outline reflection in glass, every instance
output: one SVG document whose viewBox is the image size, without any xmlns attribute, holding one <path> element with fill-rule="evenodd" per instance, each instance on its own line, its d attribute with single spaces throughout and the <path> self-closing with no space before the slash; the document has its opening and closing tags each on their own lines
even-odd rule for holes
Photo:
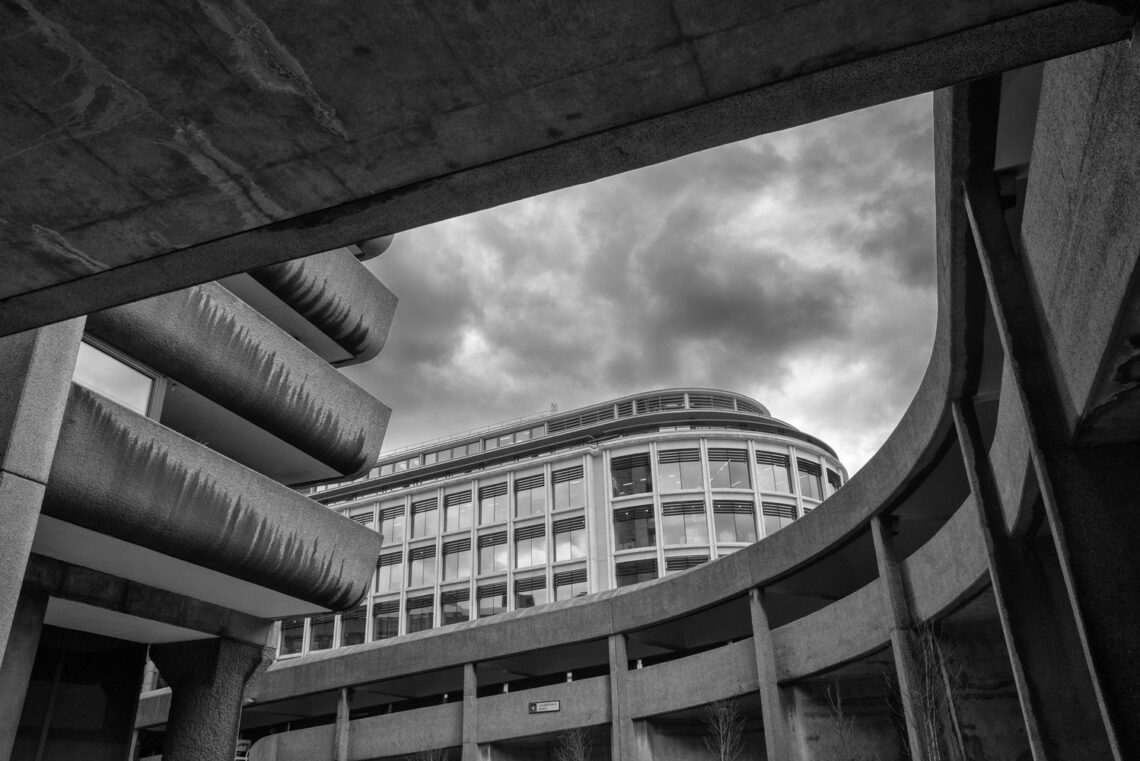
<svg viewBox="0 0 1140 761">
<path fill-rule="evenodd" d="M 154 383 L 154 379 L 107 353 L 85 342 L 81 342 L 73 377 L 73 381 L 134 411 L 146 415 Z"/>
</svg>

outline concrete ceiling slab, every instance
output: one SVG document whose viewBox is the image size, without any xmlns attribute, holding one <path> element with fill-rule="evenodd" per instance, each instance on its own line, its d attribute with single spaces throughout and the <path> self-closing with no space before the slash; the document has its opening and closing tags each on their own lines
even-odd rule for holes
<svg viewBox="0 0 1140 761">
<path fill-rule="evenodd" d="M 265 0 L 175 0 L 162 4 L 17 0 L 0 7 L 5 43 L 0 50 L 0 182 L 8 191 L 0 200 L 0 334 L 13 332 L 665 160 L 690 152 L 1127 37 L 1132 20 L 1103 5 L 1052 0 L 956 1 L 920 7 L 904 0 L 761 4 L 740 0 L 715 4 L 662 0 L 459 4 L 424 0 L 380 4 L 359 0 L 283 5 Z"/>
</svg>

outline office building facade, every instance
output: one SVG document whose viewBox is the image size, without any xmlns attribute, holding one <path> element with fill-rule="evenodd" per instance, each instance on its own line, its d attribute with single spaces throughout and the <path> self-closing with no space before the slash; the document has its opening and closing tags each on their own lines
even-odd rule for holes
<svg viewBox="0 0 1140 761">
<path fill-rule="evenodd" d="M 682 388 L 654 391 L 484 429 L 388 454 L 365 476 L 350 483 L 323 485 L 308 492 L 314 499 L 382 535 L 382 548 L 370 600 L 348 613 L 282 621 L 279 658 L 393 637 L 628 585 L 685 570 L 736 551 L 811 511 L 846 480 L 846 472 L 825 444 L 768 415 L 766 407 L 748 397 L 721 391 Z"/>
</svg>

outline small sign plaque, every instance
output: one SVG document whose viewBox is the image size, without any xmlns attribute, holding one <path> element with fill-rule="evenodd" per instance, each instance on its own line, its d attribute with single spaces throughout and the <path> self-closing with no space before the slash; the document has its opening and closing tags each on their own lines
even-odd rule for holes
<svg viewBox="0 0 1140 761">
<path fill-rule="evenodd" d="M 529 714 L 560 712 L 560 700 L 553 700 L 551 701 L 541 701 L 529 703 Z"/>
</svg>

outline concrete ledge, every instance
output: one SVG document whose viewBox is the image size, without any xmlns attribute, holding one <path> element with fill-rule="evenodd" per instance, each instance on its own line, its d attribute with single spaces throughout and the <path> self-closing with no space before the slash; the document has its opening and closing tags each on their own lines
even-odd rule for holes
<svg viewBox="0 0 1140 761">
<path fill-rule="evenodd" d="M 379 535 L 204 447 L 83 388 L 73 384 L 44 500 L 43 513 L 61 520 L 322 606 L 338 610 L 353 607 L 367 592 L 381 544 Z"/>
<path fill-rule="evenodd" d="M 755 691 L 759 688 L 756 665 L 755 648 L 752 637 L 689 656 L 628 672 L 625 684 L 630 716 L 635 719 L 699 706 L 717 700 L 733 697 Z"/>
<path fill-rule="evenodd" d="M 398 303 L 397 297 L 346 250 L 339 249 L 313 256 L 251 270 L 248 274 L 307 319 L 354 357 L 337 365 L 352 365 L 372 359 L 383 349 Z"/>
<path fill-rule="evenodd" d="M 880 580 L 876 580 L 818 611 L 772 631 L 778 682 L 786 682 L 812 675 L 860 658 L 888 644 L 890 635 L 887 601 Z"/>
<path fill-rule="evenodd" d="M 211 283 L 91 315 L 87 322 L 89 332 L 135 357 L 144 357 L 151 367 L 214 401 L 349 477 L 365 471 L 378 456 L 390 414 L 387 408 L 220 285 Z M 355 280 L 376 282 L 366 271 Z"/>
</svg>

